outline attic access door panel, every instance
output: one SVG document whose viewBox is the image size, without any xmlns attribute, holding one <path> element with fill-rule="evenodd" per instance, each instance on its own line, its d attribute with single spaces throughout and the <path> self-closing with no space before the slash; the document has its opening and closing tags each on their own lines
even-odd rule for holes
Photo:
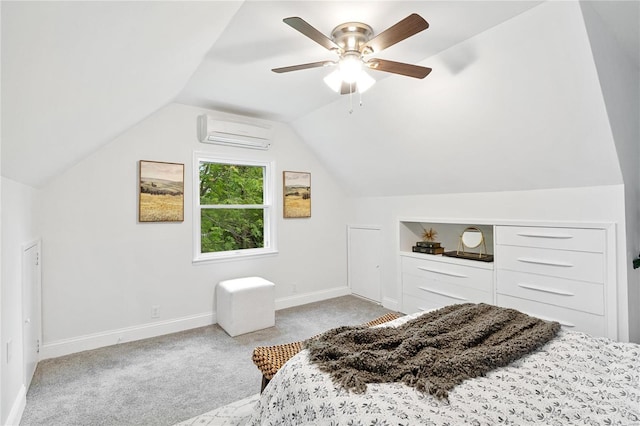
<svg viewBox="0 0 640 426">
<path fill-rule="evenodd" d="M 41 338 L 41 257 L 41 245 L 40 240 L 26 245 L 23 249 L 23 271 L 22 294 L 23 344 L 24 381 L 26 389 L 28 390 L 38 362 Z"/>
<path fill-rule="evenodd" d="M 353 294 L 366 298 L 378 303 L 381 303 L 381 283 L 380 264 L 381 242 L 381 232 L 379 227 L 348 226 L 348 278 L 350 287 Z"/>
</svg>

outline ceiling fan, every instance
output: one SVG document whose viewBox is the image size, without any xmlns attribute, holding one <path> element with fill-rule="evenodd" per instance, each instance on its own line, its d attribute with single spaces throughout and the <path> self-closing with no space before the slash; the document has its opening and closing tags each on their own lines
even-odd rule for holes
<svg viewBox="0 0 640 426">
<path fill-rule="evenodd" d="M 273 72 L 282 73 L 313 68 L 338 65 L 338 69 L 324 78 L 326 83 L 335 91 L 341 94 L 348 94 L 358 90 L 361 94 L 375 83 L 374 79 L 364 72 L 363 68 L 392 73 L 421 79 L 425 77 L 431 72 L 431 68 L 376 58 L 369 58 L 369 56 L 393 45 L 428 28 L 430 24 L 415 12 L 384 31 L 374 36 L 372 28 L 366 24 L 358 22 L 349 22 L 338 25 L 331 33 L 331 38 L 327 37 L 300 17 L 291 17 L 283 19 L 285 23 L 322 46 L 338 55 L 338 59 L 334 61 L 321 61 L 272 69 Z"/>
</svg>

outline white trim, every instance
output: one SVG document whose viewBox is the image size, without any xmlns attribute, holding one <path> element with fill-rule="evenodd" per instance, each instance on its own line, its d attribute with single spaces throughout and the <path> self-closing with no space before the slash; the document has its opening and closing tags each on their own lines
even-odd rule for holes
<svg viewBox="0 0 640 426">
<path fill-rule="evenodd" d="M 380 225 L 347 225 L 347 228 L 350 229 L 356 229 L 375 230 L 382 230 L 382 226 Z"/>
<path fill-rule="evenodd" d="M 605 225 L 606 233 L 606 254 L 605 279 L 607 284 L 605 298 L 605 314 L 607 318 L 607 335 L 616 340 L 625 342 L 629 341 L 628 315 L 627 300 L 619 304 L 618 291 L 626 289 L 628 283 L 618 283 L 617 271 L 617 260 L 619 254 L 617 248 L 617 231 L 615 222 Z"/>
<path fill-rule="evenodd" d="M 47 359 L 121 343 L 144 339 L 210 325 L 216 323 L 216 317 L 215 312 L 211 312 L 169 320 L 102 332 L 46 343 L 41 346 L 40 360 Z"/>
<path fill-rule="evenodd" d="M 261 257 L 266 257 L 278 255 L 278 250 L 250 249 L 243 250 L 223 252 L 215 257 L 193 259 L 191 263 L 195 265 L 202 264 L 220 262 L 238 261 L 241 260 L 253 259 Z"/>
<path fill-rule="evenodd" d="M 23 383 L 20 388 L 18 393 L 13 403 L 5 424 L 8 426 L 15 425 L 19 425 L 26 406 L 26 389 Z"/>
<path fill-rule="evenodd" d="M 42 241 L 40 237 L 22 245 L 23 252 L 35 246 L 40 246 Z"/>
<path fill-rule="evenodd" d="M 235 260 L 235 258 L 245 258 L 249 256 L 255 256 L 277 254 L 277 209 L 274 203 L 276 190 L 275 170 L 276 166 L 274 161 L 243 158 L 235 158 L 219 156 L 213 153 L 194 151 L 193 155 L 192 172 L 193 192 L 192 203 L 193 227 L 192 231 L 193 239 L 193 263 Z M 264 247 L 260 248 L 211 253 L 201 253 L 201 209 L 199 193 L 199 162 L 206 162 L 226 164 L 237 164 L 261 167 L 265 169 L 263 188 L 263 204 L 259 206 L 264 211 Z M 238 206 L 226 205 L 219 208 L 232 208 Z M 243 208 L 259 207 L 250 205 L 243 205 Z"/>
<path fill-rule="evenodd" d="M 46 343 L 41 347 L 40 360 L 58 357 L 83 351 L 95 349 L 112 345 L 144 339 L 206 326 L 217 323 L 217 316 L 215 312 L 211 312 L 186 317 L 113 330 Z M 351 294 L 350 289 L 345 286 L 277 299 L 275 303 L 275 309 L 279 310 Z"/>
<path fill-rule="evenodd" d="M 540 220 L 485 218 L 480 219 L 476 218 L 452 217 L 447 218 L 425 217 L 419 217 L 413 216 L 409 217 L 399 216 L 396 219 L 398 223 L 403 222 L 410 222 L 436 224 L 438 223 L 449 224 L 468 224 L 498 226 L 518 226 L 568 228 L 583 228 L 606 229 L 616 224 L 610 222 L 606 222 L 553 220 L 546 219 Z"/>
<path fill-rule="evenodd" d="M 345 296 L 351 294 L 350 288 L 346 286 L 340 287 L 308 293 L 276 299 L 275 304 L 275 309 L 279 310 L 325 300 L 337 297 Z"/>
</svg>

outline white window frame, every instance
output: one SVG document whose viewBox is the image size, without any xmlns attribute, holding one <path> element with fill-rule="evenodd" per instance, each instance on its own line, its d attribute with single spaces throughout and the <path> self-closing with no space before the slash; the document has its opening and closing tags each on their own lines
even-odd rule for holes
<svg viewBox="0 0 640 426">
<path fill-rule="evenodd" d="M 275 181 L 275 163 L 271 161 L 265 161 L 252 159 L 226 158 L 213 153 L 195 152 L 193 160 L 193 263 L 216 261 L 246 259 L 244 258 L 277 254 L 276 231 L 277 214 L 274 207 Z M 250 207 L 262 208 L 264 212 L 264 247 L 260 248 L 235 250 L 207 253 L 201 253 L 201 215 L 199 166 L 201 162 L 207 162 L 223 164 L 232 164 L 250 166 L 264 167 L 263 198 L 263 205 L 225 205 L 225 208 Z"/>
</svg>

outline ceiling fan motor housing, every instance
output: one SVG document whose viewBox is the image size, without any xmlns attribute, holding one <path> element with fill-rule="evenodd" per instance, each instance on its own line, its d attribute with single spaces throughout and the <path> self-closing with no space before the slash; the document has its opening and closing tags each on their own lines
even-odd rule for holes
<svg viewBox="0 0 640 426">
<path fill-rule="evenodd" d="M 362 49 L 365 43 L 368 42 L 373 34 L 372 28 L 366 24 L 358 22 L 348 22 L 339 25 L 332 30 L 332 39 L 340 48 L 344 52 L 357 52 L 360 54 L 366 54 L 371 52 L 363 52 Z"/>
</svg>

